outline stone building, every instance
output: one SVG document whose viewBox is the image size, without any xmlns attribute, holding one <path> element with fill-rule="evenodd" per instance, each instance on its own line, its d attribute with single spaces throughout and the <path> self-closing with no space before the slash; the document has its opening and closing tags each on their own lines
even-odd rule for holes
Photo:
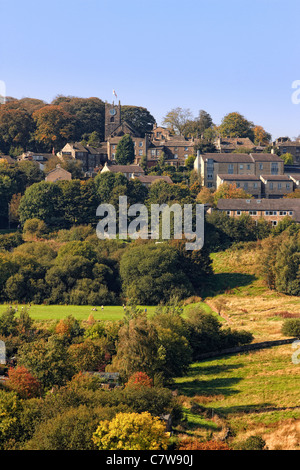
<svg viewBox="0 0 300 470">
<path fill-rule="evenodd" d="M 294 141 L 292 141 L 287 137 L 281 137 L 276 140 L 273 144 L 277 149 L 280 153 L 282 155 L 288 153 L 289 153 L 293 156 L 294 162 L 295 163 L 300 163 L 300 138 L 298 138 Z"/>
<path fill-rule="evenodd" d="M 118 173 L 122 173 L 128 180 L 135 177 L 143 176 L 144 174 L 144 170 L 138 165 L 120 165 L 112 164 L 108 165 L 106 162 L 103 168 L 100 173 L 102 174 L 107 172 Z"/>
<path fill-rule="evenodd" d="M 208 153 L 203 155 L 198 154 L 194 163 L 194 168 L 200 173 L 203 185 L 209 188 L 215 189 L 218 187 L 217 180 L 217 175 L 237 175 L 235 176 L 250 175 L 259 177 L 262 175 L 284 175 L 284 161 L 278 156 L 273 154 L 259 153 L 248 154 L 244 153 L 240 154 L 228 153 Z"/>
<path fill-rule="evenodd" d="M 53 182 L 64 180 L 70 180 L 73 178 L 72 177 L 71 173 L 64 169 L 58 164 L 55 169 L 51 170 L 47 175 L 45 179 L 46 181 Z"/>
<path fill-rule="evenodd" d="M 237 138 L 224 137 L 218 136 L 214 142 L 214 144 L 218 152 L 223 153 L 231 153 L 235 151 L 242 151 L 242 149 L 246 149 L 250 151 L 255 151 L 256 147 L 254 143 L 248 137 L 246 138 L 241 138 L 237 137 Z"/>
<path fill-rule="evenodd" d="M 79 141 L 74 143 L 67 143 L 63 148 L 57 155 L 62 159 L 67 158 L 71 158 L 82 161 L 82 169 L 86 174 L 88 176 L 92 176 L 93 172 L 95 168 L 103 165 L 107 159 L 107 149 L 106 144 L 101 144 L 99 147 L 95 148 L 88 145 L 86 146 L 82 145 Z"/>
<path fill-rule="evenodd" d="M 288 216 L 300 224 L 300 199 L 280 198 L 282 199 L 220 199 L 217 204 L 217 209 L 227 213 L 230 217 L 239 217 L 243 214 L 248 214 L 255 220 L 262 218 L 270 222 L 275 227 L 284 217 Z"/>
</svg>

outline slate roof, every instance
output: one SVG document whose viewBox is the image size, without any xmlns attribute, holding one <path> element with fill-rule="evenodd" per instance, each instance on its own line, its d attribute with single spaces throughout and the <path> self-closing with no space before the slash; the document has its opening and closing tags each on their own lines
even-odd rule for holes
<svg viewBox="0 0 300 470">
<path fill-rule="evenodd" d="M 218 174 L 218 177 L 223 180 L 234 181 L 242 180 L 245 181 L 249 180 L 260 181 L 260 179 L 258 176 L 254 175 L 228 174 Z"/>
<path fill-rule="evenodd" d="M 300 199 L 284 198 L 279 199 L 219 199 L 217 204 L 217 208 L 221 210 L 236 210 L 247 211 L 251 210 L 266 211 L 293 211 L 293 217 L 295 221 L 300 222 Z"/>
</svg>

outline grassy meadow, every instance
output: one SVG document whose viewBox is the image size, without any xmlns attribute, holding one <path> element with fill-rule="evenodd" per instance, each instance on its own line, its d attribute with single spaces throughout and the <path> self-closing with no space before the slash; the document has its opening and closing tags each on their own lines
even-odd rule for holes
<svg viewBox="0 0 300 470">
<path fill-rule="evenodd" d="M 252 435 L 261 435 L 270 450 L 300 450 L 300 364 L 292 363 L 292 355 L 295 351 L 291 344 L 272 348 L 233 355 L 222 356 L 192 364 L 187 376 L 175 379 L 174 387 L 177 391 L 184 407 L 186 420 L 183 426 L 179 427 L 178 431 L 192 436 L 208 439 L 213 437 L 222 438 L 229 430 L 230 434 L 229 441 L 234 445 Z M 283 339 L 281 328 L 285 318 L 300 317 L 300 302 L 299 297 L 288 296 L 271 291 L 265 285 L 260 275 L 259 258 L 260 253 L 259 248 L 250 246 L 242 250 L 229 250 L 212 254 L 213 265 L 216 276 L 216 281 L 204 302 L 214 311 L 220 310 L 225 326 L 237 329 L 246 329 L 254 335 L 254 342 Z"/>
<path fill-rule="evenodd" d="M 186 422 L 184 428 L 178 430 L 197 437 L 220 437 L 226 429 L 230 429 L 231 441 L 235 443 L 243 440 L 252 435 L 261 435 L 266 442 L 269 449 L 300 449 L 300 397 L 299 393 L 300 377 L 300 365 L 292 363 L 292 355 L 294 351 L 291 344 L 268 349 L 241 354 L 220 357 L 195 363 L 191 366 L 189 374 L 184 377 L 177 378 L 174 385 L 186 410 Z"/>
</svg>

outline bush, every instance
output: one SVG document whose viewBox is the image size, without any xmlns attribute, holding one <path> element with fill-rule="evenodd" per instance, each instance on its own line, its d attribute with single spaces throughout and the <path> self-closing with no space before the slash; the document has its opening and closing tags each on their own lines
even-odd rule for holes
<svg viewBox="0 0 300 470">
<path fill-rule="evenodd" d="M 262 438 L 262 437 L 254 435 L 249 437 L 244 441 L 239 444 L 236 448 L 236 450 L 263 450 L 266 444 L 266 443 Z"/>
<path fill-rule="evenodd" d="M 47 227 L 44 221 L 36 218 L 32 218 L 34 219 L 28 219 L 24 224 L 23 231 L 25 236 L 41 238 L 42 237 L 47 233 Z"/>
<path fill-rule="evenodd" d="M 213 441 L 215 440 L 207 441 L 203 442 L 197 439 L 193 438 L 187 438 L 180 440 L 177 446 L 178 450 L 230 450 L 229 446 L 225 443 L 220 441 Z"/>
<path fill-rule="evenodd" d="M 286 320 L 285 320 L 282 326 L 282 331 L 283 335 L 287 336 L 296 337 L 300 337 L 300 319 L 298 318 L 290 318 Z"/>
</svg>

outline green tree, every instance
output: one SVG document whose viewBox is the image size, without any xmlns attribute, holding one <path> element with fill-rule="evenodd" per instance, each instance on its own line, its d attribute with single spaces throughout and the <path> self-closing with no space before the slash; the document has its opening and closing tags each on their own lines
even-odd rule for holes
<svg viewBox="0 0 300 470">
<path fill-rule="evenodd" d="M 281 157 L 282 159 L 283 160 L 285 165 L 293 165 L 294 163 L 294 159 L 292 154 L 290 153 L 287 153 L 280 155 L 280 159 Z"/>
<path fill-rule="evenodd" d="M 224 137 L 241 137 L 239 138 L 247 137 L 254 141 L 254 135 L 253 130 L 254 124 L 246 119 L 244 116 L 237 112 L 233 112 L 226 115 L 222 120 L 221 124 L 218 128 L 219 133 Z"/>
<path fill-rule="evenodd" d="M 164 118 L 163 117 L 162 125 L 166 125 L 170 128 L 175 132 L 181 135 L 185 135 L 184 134 L 187 130 L 189 122 L 193 119 L 190 109 L 184 109 L 180 107 L 177 107 L 168 112 Z"/>
<path fill-rule="evenodd" d="M 142 314 L 136 317 L 131 318 L 121 327 L 119 331 L 116 356 L 114 356 L 110 370 L 114 370 L 119 371 L 123 379 L 128 379 L 133 373 L 141 371 L 144 372 L 152 378 L 157 371 L 159 358 L 158 357 L 158 338 L 156 329 L 149 321 L 146 315 Z"/>
<path fill-rule="evenodd" d="M 181 258 L 177 250 L 166 243 L 157 245 L 153 243 L 147 243 L 130 247 L 126 250 L 121 259 L 120 266 L 120 272 L 124 294 L 135 303 L 142 305 L 155 305 L 161 302 L 168 301 L 171 295 L 174 294 L 181 298 L 187 297 L 194 293 L 193 286 L 185 273 L 181 270 Z"/>
<path fill-rule="evenodd" d="M 18 364 L 24 366 L 30 371 L 41 384 L 46 391 L 56 385 L 61 386 L 71 379 L 75 372 L 70 361 L 64 340 L 56 336 L 51 336 L 47 341 L 43 339 L 24 344 L 18 349 Z"/>
<path fill-rule="evenodd" d="M 130 164 L 134 162 L 135 155 L 134 154 L 134 144 L 132 139 L 130 135 L 129 134 L 125 134 L 121 139 L 117 146 L 115 158 L 117 164 L 121 165 L 125 165 Z"/>
<path fill-rule="evenodd" d="M 146 108 L 142 107 L 134 106 L 130 106 L 122 105 L 121 108 L 121 116 L 122 120 L 128 122 L 137 132 L 143 136 L 147 133 L 151 132 L 154 124 L 155 124 L 155 119 Z"/>
<path fill-rule="evenodd" d="M 54 183 L 43 181 L 42 182 L 34 184 L 27 188 L 23 197 L 20 202 L 19 211 L 20 221 L 23 226 L 27 219 L 39 219 L 45 222 L 49 226 L 58 226 L 64 224 L 64 214 L 62 210 L 62 192 L 60 186 Z"/>
</svg>

